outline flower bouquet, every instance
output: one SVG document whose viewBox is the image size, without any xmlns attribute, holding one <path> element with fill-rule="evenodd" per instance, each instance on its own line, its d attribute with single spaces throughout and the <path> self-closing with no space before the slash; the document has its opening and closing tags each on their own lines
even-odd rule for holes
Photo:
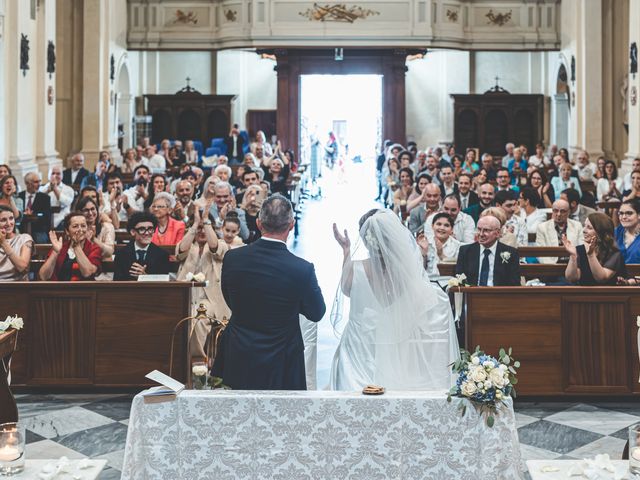
<svg viewBox="0 0 640 480">
<path fill-rule="evenodd" d="M 23 328 L 24 323 L 22 318 L 15 315 L 13 316 L 7 316 L 5 320 L 0 322 L 0 333 L 4 333 L 6 331 L 10 328 L 17 330 L 19 330 Z"/>
<path fill-rule="evenodd" d="M 453 288 L 454 302 L 454 310 L 455 316 L 454 320 L 459 328 L 463 307 L 463 293 L 459 291 L 460 287 L 466 287 L 471 285 L 467 281 L 467 276 L 463 273 L 464 274 L 458 274 L 448 280 L 448 291 L 451 291 Z"/>
<path fill-rule="evenodd" d="M 486 416 L 486 424 L 491 428 L 494 424 L 494 417 L 497 413 L 497 409 L 507 397 L 516 397 L 514 385 L 517 384 L 516 369 L 520 367 L 520 363 L 511 357 L 512 351 L 510 347 L 507 352 L 501 347 L 498 358 L 485 354 L 478 345 L 473 353 L 461 348 L 461 358 L 452 364 L 452 371 L 458 374 L 456 385 L 452 387 L 448 395 L 447 401 L 451 402 L 453 396 L 467 399 Z M 463 416 L 466 412 L 466 404 L 461 402 L 460 407 Z"/>
</svg>

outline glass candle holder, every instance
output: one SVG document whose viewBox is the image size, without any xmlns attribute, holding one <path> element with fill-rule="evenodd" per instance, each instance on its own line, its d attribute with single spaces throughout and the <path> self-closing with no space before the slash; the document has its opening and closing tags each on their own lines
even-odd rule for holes
<svg viewBox="0 0 640 480">
<path fill-rule="evenodd" d="M 14 422 L 8 423 L 0 424 L 0 475 L 7 476 L 17 474 L 23 471 L 25 459 L 25 437 L 26 431 L 25 426 Z"/>
<path fill-rule="evenodd" d="M 640 424 L 639 424 L 629 427 L 629 472 L 637 476 L 640 476 Z"/>
</svg>

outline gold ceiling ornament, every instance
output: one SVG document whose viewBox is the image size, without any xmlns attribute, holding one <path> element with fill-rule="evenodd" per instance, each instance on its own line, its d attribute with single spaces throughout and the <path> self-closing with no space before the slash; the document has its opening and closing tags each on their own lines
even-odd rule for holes
<svg viewBox="0 0 640 480">
<path fill-rule="evenodd" d="M 458 11 L 454 10 L 447 9 L 446 12 L 446 16 L 450 22 L 456 23 L 458 19 Z"/>
<path fill-rule="evenodd" d="M 177 9 L 174 15 L 175 17 L 173 23 L 176 24 L 189 24 L 191 23 L 195 25 L 198 21 L 197 14 L 192 11 L 187 12 L 181 11 L 183 10 Z"/>
<path fill-rule="evenodd" d="M 512 9 L 507 13 L 494 14 L 491 8 L 488 13 L 484 16 L 490 20 L 486 23 L 499 26 L 503 26 L 511 20 L 512 14 Z"/>
<path fill-rule="evenodd" d="M 299 15 L 307 18 L 311 21 L 318 21 L 322 22 L 329 21 L 354 23 L 353 22 L 358 19 L 364 19 L 369 16 L 380 15 L 380 12 L 362 8 L 362 7 L 355 5 L 348 7 L 344 4 L 337 4 L 331 5 L 327 4 L 323 6 L 316 3 L 314 3 L 313 7 L 303 12 L 299 12 Z"/>
<path fill-rule="evenodd" d="M 237 11 L 235 11 L 230 9 L 223 12 L 227 21 L 231 22 L 235 22 L 237 19 Z"/>
</svg>

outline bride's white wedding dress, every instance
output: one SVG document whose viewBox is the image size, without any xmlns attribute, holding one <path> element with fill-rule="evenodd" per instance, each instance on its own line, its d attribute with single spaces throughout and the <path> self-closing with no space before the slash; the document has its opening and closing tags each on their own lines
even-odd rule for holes
<svg viewBox="0 0 640 480">
<path fill-rule="evenodd" d="M 366 220 L 360 231 L 366 251 L 356 248 L 351 262 L 345 264 L 342 283 L 332 313 L 332 321 L 341 338 L 333 360 L 330 382 L 331 390 L 360 390 L 368 384 L 380 385 L 393 390 L 448 390 L 454 381 L 449 365 L 460 355 L 448 296 L 437 286 L 430 283 L 422 265 L 422 258 L 411 234 L 392 211 L 381 210 Z M 343 318 L 340 311 L 349 307 L 348 318 Z M 359 252 L 363 259 L 355 260 Z"/>
</svg>

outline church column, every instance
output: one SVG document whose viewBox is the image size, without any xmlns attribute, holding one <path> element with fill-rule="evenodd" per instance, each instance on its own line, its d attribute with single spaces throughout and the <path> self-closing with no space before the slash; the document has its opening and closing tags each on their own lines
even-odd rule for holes
<svg viewBox="0 0 640 480">
<path fill-rule="evenodd" d="M 7 96 L 7 89 L 5 79 L 8 70 L 5 67 L 1 73 L 0 71 L 0 162 L 5 162 L 8 155 L 6 147 L 6 138 L 5 131 L 7 122 L 6 120 L 7 116 L 5 113 L 5 99 Z M 6 9 L 5 0 L 0 0 L 0 65 L 7 65 L 5 53 L 6 34 L 5 29 L 5 11 Z"/>
<path fill-rule="evenodd" d="M 406 91 L 405 78 L 407 70 L 406 63 L 406 53 L 402 52 L 386 56 L 383 59 L 383 130 L 382 132 L 383 140 L 388 139 L 402 144 L 406 144 Z"/>
<path fill-rule="evenodd" d="M 87 162 L 87 168 L 94 166 L 99 156 L 99 152 L 108 144 L 110 91 L 109 86 L 109 62 L 105 7 L 105 0 L 84 1 L 83 20 L 83 43 L 82 66 L 83 70 L 82 123 L 82 150 Z"/>
<path fill-rule="evenodd" d="M 23 185 L 23 177 L 28 172 L 36 170 L 35 162 L 36 112 L 36 102 L 45 96 L 37 91 L 37 76 L 42 68 L 37 62 L 35 53 L 37 42 L 36 6 L 30 2 L 5 2 L 4 38 L 6 39 L 3 66 L 1 74 L 5 75 L 4 79 L 5 125 L 5 158 L 1 160 L 9 164 L 19 183 Z M 23 34 L 29 43 L 28 60 L 28 69 L 20 70 L 21 41 Z"/>
<path fill-rule="evenodd" d="M 62 164 L 55 147 L 56 119 L 55 96 L 56 89 L 55 74 L 47 74 L 49 41 L 56 43 L 56 5 L 55 0 L 47 0 L 40 3 L 37 19 L 38 27 L 38 34 L 34 48 L 34 59 L 38 66 L 36 71 L 37 79 L 37 88 L 38 94 L 35 107 L 35 119 L 37 123 L 36 136 L 36 162 L 43 179 L 47 177 L 49 168 L 53 165 Z"/>
<path fill-rule="evenodd" d="M 576 138 L 573 139 L 572 151 L 585 148 L 593 159 L 603 154 L 603 123 L 602 119 L 603 105 L 602 89 L 603 85 L 603 73 L 602 0 L 581 0 L 578 7 L 578 25 L 575 46 L 576 70 L 575 93 L 576 102 L 574 111 L 577 119 Z"/>
<path fill-rule="evenodd" d="M 640 157 L 640 73 L 634 74 L 629 74 L 628 85 L 627 103 L 628 123 L 628 148 L 625 161 L 622 163 L 630 170 L 633 158 Z M 638 51 L 640 48 L 640 2 L 636 1 L 630 1 L 629 29 L 629 45 L 626 52 L 629 52 L 631 44 L 635 43 Z M 628 67 L 630 67 L 630 61 Z"/>
</svg>

